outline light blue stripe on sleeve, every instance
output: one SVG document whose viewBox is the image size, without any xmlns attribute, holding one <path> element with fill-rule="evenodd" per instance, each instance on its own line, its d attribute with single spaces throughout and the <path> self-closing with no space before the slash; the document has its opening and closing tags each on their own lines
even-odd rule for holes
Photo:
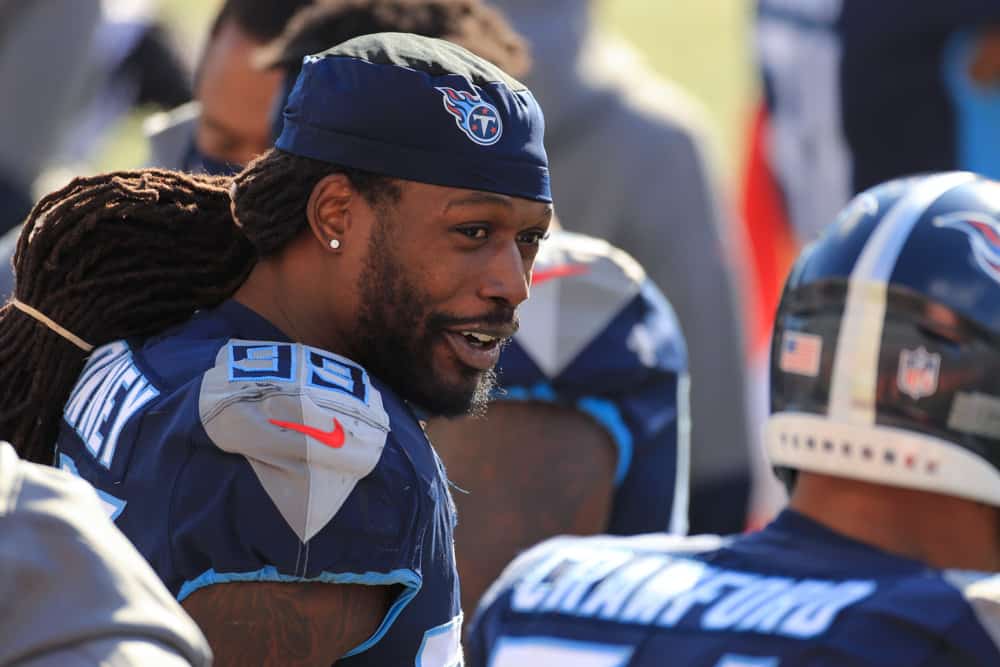
<svg viewBox="0 0 1000 667">
<path fill-rule="evenodd" d="M 546 383 L 539 383 L 530 387 L 522 387 L 518 386 L 510 387 L 505 387 L 502 391 L 498 392 L 493 396 L 494 400 L 534 401 L 548 402 L 552 402 L 556 401 L 556 394 L 552 387 Z"/>
<path fill-rule="evenodd" d="M 577 400 L 577 407 L 582 411 L 590 415 L 610 433 L 618 450 L 618 457 L 615 478 L 615 485 L 620 486 L 624 480 L 630 468 L 633 452 L 633 435 L 625 423 L 617 406 L 609 400 L 592 397 L 588 397 Z"/>
<path fill-rule="evenodd" d="M 100 499 L 108 517 L 114 522 L 126 507 L 127 501 L 112 495 L 94 486 L 80 475 L 73 459 L 67 455 L 60 452 L 59 456 L 60 462 L 59 467 L 89 484 L 97 494 Z"/>
</svg>

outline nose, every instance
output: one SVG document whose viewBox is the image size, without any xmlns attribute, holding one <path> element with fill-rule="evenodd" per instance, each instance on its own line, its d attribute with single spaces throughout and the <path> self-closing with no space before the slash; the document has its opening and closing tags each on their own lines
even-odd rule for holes
<svg viewBox="0 0 1000 667">
<path fill-rule="evenodd" d="M 504 244 L 492 257 L 483 278 L 479 292 L 482 298 L 494 301 L 501 301 L 514 308 L 529 297 L 529 283 L 528 268 L 516 242 Z"/>
</svg>

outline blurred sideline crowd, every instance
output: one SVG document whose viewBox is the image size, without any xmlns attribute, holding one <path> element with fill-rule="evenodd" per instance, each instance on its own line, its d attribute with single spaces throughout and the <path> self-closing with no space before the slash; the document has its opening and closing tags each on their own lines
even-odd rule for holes
<svg viewBox="0 0 1000 667">
<path fill-rule="evenodd" d="M 948 364 L 976 340 L 979 370 L 1000 370 L 1000 217 L 1000 192 L 982 180 L 875 186 L 915 174 L 967 171 L 1000 180 L 1000 7 L 989 1 L 758 0 L 753 17 L 753 54 L 762 92 L 751 116 L 738 196 L 725 192 L 710 161 L 704 113 L 683 89 L 653 73 L 629 45 L 603 31 L 588 0 L 223 0 L 194 67 L 147 0 L 0 0 L 0 294 L 63 338 L 83 334 L 30 299 L 26 279 L 32 232 L 64 214 L 57 200 L 32 211 L 41 197 L 77 175 L 111 127 L 136 108 L 160 108 L 144 125 L 152 168 L 231 179 L 205 182 L 235 198 L 243 179 L 283 136 L 303 80 L 303 60 L 363 34 L 413 33 L 454 43 L 527 85 L 541 109 L 555 221 L 535 260 L 531 296 L 520 308 L 520 329 L 499 356 L 496 399 L 478 417 L 419 417 L 447 473 L 458 516 L 454 536 L 461 609 L 475 636 L 451 629 L 424 638 L 416 665 L 464 665 L 461 648 L 435 647 L 429 638 L 454 634 L 472 665 L 653 665 L 653 655 L 675 653 L 682 664 L 733 667 L 823 664 L 916 664 L 918 639 L 896 636 L 884 662 L 870 654 L 853 662 L 816 662 L 782 645 L 771 662 L 751 645 L 715 652 L 638 636 L 646 611 L 613 597 L 613 589 L 674 600 L 670 583 L 642 588 L 647 577 L 679 567 L 673 551 L 685 535 L 749 536 L 682 547 L 708 572 L 740 571 L 726 584 L 747 592 L 717 625 L 819 642 L 840 610 L 876 594 L 878 578 L 906 570 L 901 562 L 875 562 L 839 542 L 843 534 L 896 555 L 925 536 L 894 542 L 859 527 L 847 514 L 918 533 L 920 512 L 940 512 L 920 492 L 959 497 L 995 512 L 1000 502 L 1000 455 L 1000 375 L 948 374 Z M 55 473 L 1 414 L 0 483 L 0 580 L 19 607 L 0 614 L 0 663 L 34 665 L 197 665 L 234 664 L 218 652 L 226 637 L 202 622 L 200 591 L 160 585 L 162 563 L 129 545 L 127 506 L 108 485 L 93 495 L 63 440 L 79 428 L 66 418 L 40 427 L 44 440 L 59 437 Z M 984 290 L 958 298 L 948 331 L 922 320 L 915 327 L 935 335 L 895 343 L 896 280 L 919 299 L 951 306 L 944 279 L 920 288 L 889 268 L 880 314 L 885 328 L 858 324 L 859 339 L 875 340 L 868 354 L 843 360 L 830 340 L 853 330 L 854 292 L 815 288 L 821 279 L 846 277 L 877 250 L 899 267 L 911 259 L 926 209 L 938 217 L 975 209 L 980 239 L 961 252 L 926 240 L 924 262 L 974 268 Z M 961 483 L 925 483 L 798 458 L 798 450 L 894 441 L 888 427 L 927 437 L 890 455 L 910 458 L 932 438 L 957 443 L 989 464 Z M 847 376 L 873 379 L 870 431 L 858 436 L 803 421 L 768 421 L 768 413 L 805 413 L 834 421 Z M 838 552 L 859 569 L 812 572 L 774 555 L 774 570 L 753 570 L 761 553 L 785 551 L 769 524 L 802 542 L 802 558 L 815 564 Z M 895 251 L 868 239 L 837 245 L 857 230 L 902 224 L 890 211 L 913 191 L 929 197 L 912 216 Z M 971 601 L 967 621 L 1000 637 L 1000 599 L 972 579 L 954 586 Z M 964 429 L 957 411 L 918 402 L 966 387 L 977 397 L 975 425 Z M 950 559 L 931 549 L 905 554 L 931 568 L 997 572 L 1000 561 Z M 925 664 L 989 664 L 997 646 L 962 635 L 967 649 Z M 400 613 L 395 598 L 409 583 L 393 580 L 386 621 L 344 664 L 360 664 Z M 783 626 L 745 609 L 772 594 L 784 594 Z M 615 632 L 548 618 L 561 611 L 576 619 L 593 616 L 628 626 Z M 948 505 L 970 534 L 999 520 Z M 723 595 L 697 586 L 672 620 Z M 892 494 L 834 485 L 828 478 L 892 487 Z M 823 524 L 825 533 L 783 510 L 792 494 L 793 507 Z M 814 577 L 843 581 L 790 590 L 782 576 L 802 587 Z M 616 535 L 580 542 L 559 535 Z M 948 188 L 966 188 L 935 210 Z M 883 604 L 895 611 L 912 605 L 901 598 Z M 263 487 L 276 483 L 254 464 Z M 885 383 L 897 386 L 889 409 Z M 560 639 L 546 645 L 540 627 Z M 951 461 L 941 449 L 933 466 Z"/>
</svg>

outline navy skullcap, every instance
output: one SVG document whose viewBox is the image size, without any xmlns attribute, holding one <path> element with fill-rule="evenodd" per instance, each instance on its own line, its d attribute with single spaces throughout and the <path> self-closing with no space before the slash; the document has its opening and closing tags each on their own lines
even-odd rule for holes
<svg viewBox="0 0 1000 667">
<path fill-rule="evenodd" d="M 317 55 L 307 56 L 284 109 L 284 124 L 275 146 L 289 153 L 406 180 L 499 193 L 544 202 L 551 202 L 547 157 L 543 144 L 544 122 L 542 111 L 528 88 L 501 70 L 453 43 L 411 34 L 381 33 L 355 38 Z"/>
</svg>

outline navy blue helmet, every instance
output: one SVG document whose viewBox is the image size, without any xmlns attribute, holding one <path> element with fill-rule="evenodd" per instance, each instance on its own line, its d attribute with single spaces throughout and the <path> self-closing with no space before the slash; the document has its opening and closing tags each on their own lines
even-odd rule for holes
<svg viewBox="0 0 1000 667">
<path fill-rule="evenodd" d="M 790 484 L 797 469 L 947 494 L 1000 506 L 1000 184 L 964 171 L 893 180 L 857 195 L 822 236 L 802 253 L 789 278 L 777 314 L 771 352 L 771 412 L 766 433 L 768 453 L 779 474 Z"/>
</svg>

